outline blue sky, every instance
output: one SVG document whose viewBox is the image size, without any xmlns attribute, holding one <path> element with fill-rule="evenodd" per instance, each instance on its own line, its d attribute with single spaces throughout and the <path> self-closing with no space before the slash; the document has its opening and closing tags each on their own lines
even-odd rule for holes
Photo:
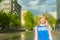
<svg viewBox="0 0 60 40">
<path fill-rule="evenodd" d="M 52 12 L 56 12 L 56 0 L 18 0 L 18 2 L 21 6 L 23 10 L 28 10 L 32 11 L 34 15 L 38 15 L 42 13 Z"/>
</svg>

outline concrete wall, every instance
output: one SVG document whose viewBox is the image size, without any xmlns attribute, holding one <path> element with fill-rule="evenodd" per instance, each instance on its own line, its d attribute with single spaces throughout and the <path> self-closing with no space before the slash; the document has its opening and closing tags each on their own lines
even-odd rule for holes
<svg viewBox="0 0 60 40">
<path fill-rule="evenodd" d="M 60 19 L 60 0 L 56 0 L 57 4 L 57 19 Z"/>
</svg>

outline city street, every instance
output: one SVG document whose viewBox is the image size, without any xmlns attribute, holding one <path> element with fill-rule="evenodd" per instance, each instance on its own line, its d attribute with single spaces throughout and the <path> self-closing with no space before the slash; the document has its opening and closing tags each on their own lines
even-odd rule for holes
<svg viewBox="0 0 60 40">
<path fill-rule="evenodd" d="M 34 40 L 34 31 L 29 31 L 25 32 L 13 33 L 1 34 L 0 35 L 0 40 L 11 40 L 9 39 L 14 40 Z M 60 32 L 58 32 L 52 31 L 53 40 L 60 40 Z"/>
<path fill-rule="evenodd" d="M 0 36 L 0 40 L 34 40 L 35 34 L 34 30 L 32 29 L 36 26 L 37 26 L 41 24 L 49 24 L 52 28 L 55 27 L 53 28 L 55 29 L 51 31 L 53 40 L 60 40 L 60 31 L 55 31 L 54 30 L 56 30 L 55 25 L 56 24 L 58 23 L 56 23 L 58 20 L 59 26 L 59 28 L 57 25 L 57 29 L 59 29 L 60 30 L 60 8 L 59 9 L 60 5 L 60 1 L 55 2 L 57 1 L 55 0 L 0 0 L 0 29 L 1 31 Z M 15 33 L 1 33 L 3 32 L 17 32 Z M 47 38 L 45 35 L 44 39 L 46 37 Z M 24 31 L 27 30 L 28 29 L 28 31 Z M 20 30 L 19 31 L 19 32 L 16 31 Z M 24 30 L 23 31 L 23 32 L 20 31 Z M 40 37 L 42 36 L 38 37 L 41 39 Z M 40 32 L 39 35 L 41 34 Z M 57 2 L 57 6 L 56 4 Z M 47 28 L 49 28 L 48 26 Z M 31 30 L 33 31 L 30 31 Z M 45 34 L 43 36 L 46 34 L 42 33 Z"/>
<path fill-rule="evenodd" d="M 53 40 L 60 40 L 60 32 L 54 31 L 52 31 Z"/>
</svg>

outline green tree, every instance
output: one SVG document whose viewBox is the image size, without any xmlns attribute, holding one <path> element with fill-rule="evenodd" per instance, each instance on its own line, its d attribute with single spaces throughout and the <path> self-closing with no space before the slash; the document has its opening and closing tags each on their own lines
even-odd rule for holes
<svg viewBox="0 0 60 40">
<path fill-rule="evenodd" d="M 53 24 L 56 24 L 56 19 L 50 14 L 45 14 L 47 17 L 47 19 L 51 27 L 53 27 Z"/>
<path fill-rule="evenodd" d="M 17 30 L 15 29 L 20 28 L 21 24 L 21 20 L 20 20 L 18 15 L 17 14 L 13 14 L 9 13 L 8 15 L 10 18 L 10 24 L 9 25 L 10 29 L 12 29 Z"/>
<path fill-rule="evenodd" d="M 9 17 L 5 12 L 1 11 L 0 12 L 0 26 L 8 26 L 10 22 L 10 18 Z"/>
<path fill-rule="evenodd" d="M 2 9 L 0 12 L 0 28 L 1 26 L 2 30 L 9 29 L 9 26 L 8 28 L 10 21 L 10 19 L 8 15 L 7 16 L 7 12 L 6 14 Z"/>
<path fill-rule="evenodd" d="M 28 11 L 24 13 L 24 17 L 25 25 L 24 23 L 25 28 L 30 29 L 28 28 L 33 28 L 34 22 L 34 16 L 31 11 Z"/>
<path fill-rule="evenodd" d="M 1 3 L 3 0 L 0 0 Z"/>
<path fill-rule="evenodd" d="M 40 17 L 36 16 L 34 18 L 34 27 L 38 25 L 38 18 Z"/>
<path fill-rule="evenodd" d="M 20 27 L 21 23 L 21 21 L 18 16 L 19 15 L 15 14 L 14 15 L 9 12 L 10 13 L 6 13 L 2 10 L 0 10 L 0 28 L 2 28 L 4 30 L 9 30 L 10 28 L 14 29 L 18 29 L 16 28 Z"/>
<path fill-rule="evenodd" d="M 8 14 L 10 18 L 10 24 L 8 25 L 13 26 L 20 26 L 22 24 L 20 22 L 22 21 L 20 20 L 18 15 L 16 14 L 12 15 L 11 13 L 9 14 Z"/>
</svg>

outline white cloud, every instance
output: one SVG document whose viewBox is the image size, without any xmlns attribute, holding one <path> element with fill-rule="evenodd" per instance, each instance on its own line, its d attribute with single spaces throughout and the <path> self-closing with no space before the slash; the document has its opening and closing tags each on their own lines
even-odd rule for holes
<svg viewBox="0 0 60 40">
<path fill-rule="evenodd" d="M 39 0 L 34 0 L 36 1 L 30 1 L 28 4 L 32 6 L 34 6 L 38 4 Z"/>
<path fill-rule="evenodd" d="M 22 5 L 22 9 L 27 9 L 25 5 Z"/>
<path fill-rule="evenodd" d="M 36 6 L 32 6 L 28 9 L 40 10 L 38 9 L 42 9 L 46 8 L 42 5 L 38 5 Z"/>
<path fill-rule="evenodd" d="M 17 0 L 17 2 L 21 5 L 23 5 L 25 3 L 21 0 Z"/>
<path fill-rule="evenodd" d="M 55 13 L 56 5 L 52 3 L 55 3 L 56 2 L 56 0 L 46 0 L 46 1 L 41 0 L 42 2 L 40 2 L 40 0 L 30 0 L 28 2 L 26 0 L 23 1 L 21 0 L 18 1 L 22 8 L 22 9 L 35 10 L 38 12 L 39 11 L 39 12 L 48 12 L 51 11 L 52 12 L 53 9 Z M 50 4 L 53 4 L 53 5 L 50 5 Z M 40 2 L 40 3 L 39 2 Z M 42 3 L 42 4 L 41 3 Z"/>
<path fill-rule="evenodd" d="M 20 5 L 21 5 L 22 9 L 27 9 L 27 8 L 22 0 L 17 0 Z"/>
<path fill-rule="evenodd" d="M 47 6 L 48 3 L 48 5 L 51 4 L 56 3 L 56 0 L 48 0 L 45 2 Z"/>
<path fill-rule="evenodd" d="M 43 5 L 39 5 L 37 6 L 33 6 L 28 9 L 32 10 L 36 10 L 40 12 L 45 12 L 46 10 L 45 6 Z"/>
</svg>

